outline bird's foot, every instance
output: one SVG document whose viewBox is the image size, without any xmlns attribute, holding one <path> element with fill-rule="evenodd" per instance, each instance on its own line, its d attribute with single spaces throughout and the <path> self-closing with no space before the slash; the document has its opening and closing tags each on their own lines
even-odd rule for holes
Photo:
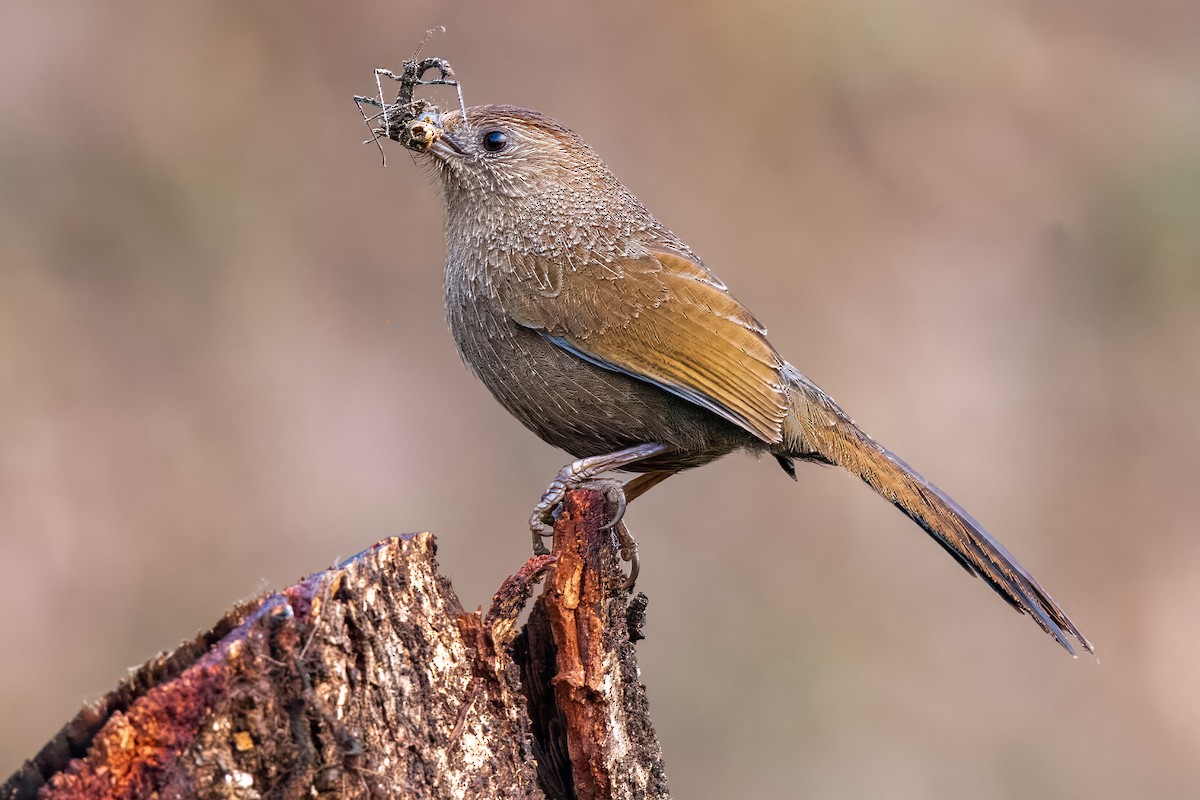
<svg viewBox="0 0 1200 800">
<path fill-rule="evenodd" d="M 668 450 L 666 446 L 655 443 L 646 443 L 612 453 L 580 459 L 564 467 L 556 477 L 533 510 L 529 523 L 532 534 L 533 552 L 537 555 L 546 555 L 549 551 L 542 540 L 552 536 L 556 512 L 568 491 L 592 483 L 596 484 L 595 488 L 605 493 L 615 510 L 605 528 L 610 529 L 619 523 L 626 506 L 626 499 L 620 483 L 615 481 L 594 481 L 598 476 L 606 472 L 623 468 L 638 461 L 658 455 Z M 612 490 L 611 486 L 616 486 L 616 495 Z"/>
<path fill-rule="evenodd" d="M 621 481 L 610 479 L 593 479 L 568 483 L 563 481 L 560 476 L 550 486 L 534 510 L 529 523 L 533 538 L 533 548 L 535 555 L 546 555 L 549 551 L 542 540 L 553 536 L 555 519 L 567 492 L 574 489 L 587 489 L 597 491 L 605 495 L 610 510 L 607 521 L 601 526 L 601 530 L 612 530 L 620 523 L 628 506 Z"/>
<path fill-rule="evenodd" d="M 585 489 L 599 492 L 606 497 L 608 513 L 605 523 L 599 529 L 612 532 L 622 559 L 630 564 L 630 572 L 622 587 L 627 590 L 632 589 L 640 571 L 640 558 L 637 544 L 623 520 L 627 505 L 623 482 L 612 479 L 593 479 L 575 484 L 571 489 Z M 543 498 L 530 522 L 534 537 L 534 552 L 538 555 L 544 555 L 549 552 L 542 539 L 553 535 L 554 518 L 566 492 L 565 488 L 552 495 L 557 486 L 552 483 L 551 488 Z M 546 516 L 542 516 L 541 508 L 544 503 L 547 507 Z"/>
</svg>

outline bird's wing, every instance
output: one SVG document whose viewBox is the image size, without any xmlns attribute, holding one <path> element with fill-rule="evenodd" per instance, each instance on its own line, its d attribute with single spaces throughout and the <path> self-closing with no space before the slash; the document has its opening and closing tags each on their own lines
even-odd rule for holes
<svg viewBox="0 0 1200 800">
<path fill-rule="evenodd" d="M 641 379 L 705 408 L 738 425 L 770 445 L 781 441 L 788 396 L 780 371 L 784 362 L 766 340 L 765 329 L 702 265 L 676 252 L 659 252 L 601 260 L 577 251 L 565 255 L 514 254 L 502 268 L 513 272 L 496 285 L 506 309 L 518 323 L 535 330 L 555 344 L 596 365 Z"/>
</svg>

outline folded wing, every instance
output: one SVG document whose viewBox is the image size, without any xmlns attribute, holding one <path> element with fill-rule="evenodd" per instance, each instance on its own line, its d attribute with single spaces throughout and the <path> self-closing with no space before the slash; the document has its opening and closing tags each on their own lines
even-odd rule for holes
<svg viewBox="0 0 1200 800">
<path fill-rule="evenodd" d="M 786 387 L 780 373 L 783 361 L 765 338 L 765 328 L 700 264 L 678 253 L 657 252 L 602 261 L 582 254 L 561 256 L 517 255 L 505 266 L 517 273 L 518 280 L 503 281 L 504 305 L 519 323 L 537 331 L 556 344 L 598 366 L 644 380 L 718 414 L 769 444 L 779 444 L 788 400 Z M 567 271 L 582 274 L 564 281 Z"/>
</svg>

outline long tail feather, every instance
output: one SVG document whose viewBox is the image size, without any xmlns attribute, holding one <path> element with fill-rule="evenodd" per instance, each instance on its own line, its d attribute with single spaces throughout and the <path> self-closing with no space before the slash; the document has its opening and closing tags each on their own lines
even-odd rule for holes
<svg viewBox="0 0 1200 800">
<path fill-rule="evenodd" d="M 954 501 L 901 460 L 862 431 L 825 393 L 788 365 L 791 404 L 784 425 L 784 445 L 797 457 L 826 461 L 840 466 L 855 474 L 925 530 L 969 572 L 982 578 L 1011 605 L 1029 616 L 1073 655 L 1072 636 L 1090 653 L 1093 647 L 1052 598 L 1000 543 Z"/>
</svg>

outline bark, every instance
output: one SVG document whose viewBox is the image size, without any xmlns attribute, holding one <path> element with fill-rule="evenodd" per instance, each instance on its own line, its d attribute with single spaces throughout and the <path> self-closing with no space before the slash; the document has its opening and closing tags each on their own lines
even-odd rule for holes
<svg viewBox="0 0 1200 800">
<path fill-rule="evenodd" d="M 641 637 L 646 601 L 644 594 L 630 600 L 622 585 L 625 579 L 610 537 L 596 534 L 608 515 L 604 498 L 591 492 L 582 499 L 569 497 L 556 525 L 552 551 L 558 558 L 516 647 L 517 657 L 522 666 L 536 742 L 550 745 L 538 758 L 541 782 L 550 798 L 669 798 L 661 754 L 650 720 L 645 691 L 639 680 L 633 643 Z"/>
<path fill-rule="evenodd" d="M 334 568 L 317 573 L 290 588 L 238 605 L 207 634 L 149 662 L 104 698 L 88 706 L 0 788 L 0 800 L 32 798 L 295 798 L 315 796 L 361 798 L 667 798 L 665 777 L 634 655 L 646 598 L 628 598 L 610 533 L 602 529 L 607 501 L 595 491 L 569 493 L 556 526 L 553 555 L 532 558 L 499 588 L 486 615 L 464 611 L 449 584 L 437 571 L 434 537 L 426 532 L 387 540 Z M 542 575 L 548 578 L 526 627 L 518 632 L 515 621 Z"/>
</svg>

